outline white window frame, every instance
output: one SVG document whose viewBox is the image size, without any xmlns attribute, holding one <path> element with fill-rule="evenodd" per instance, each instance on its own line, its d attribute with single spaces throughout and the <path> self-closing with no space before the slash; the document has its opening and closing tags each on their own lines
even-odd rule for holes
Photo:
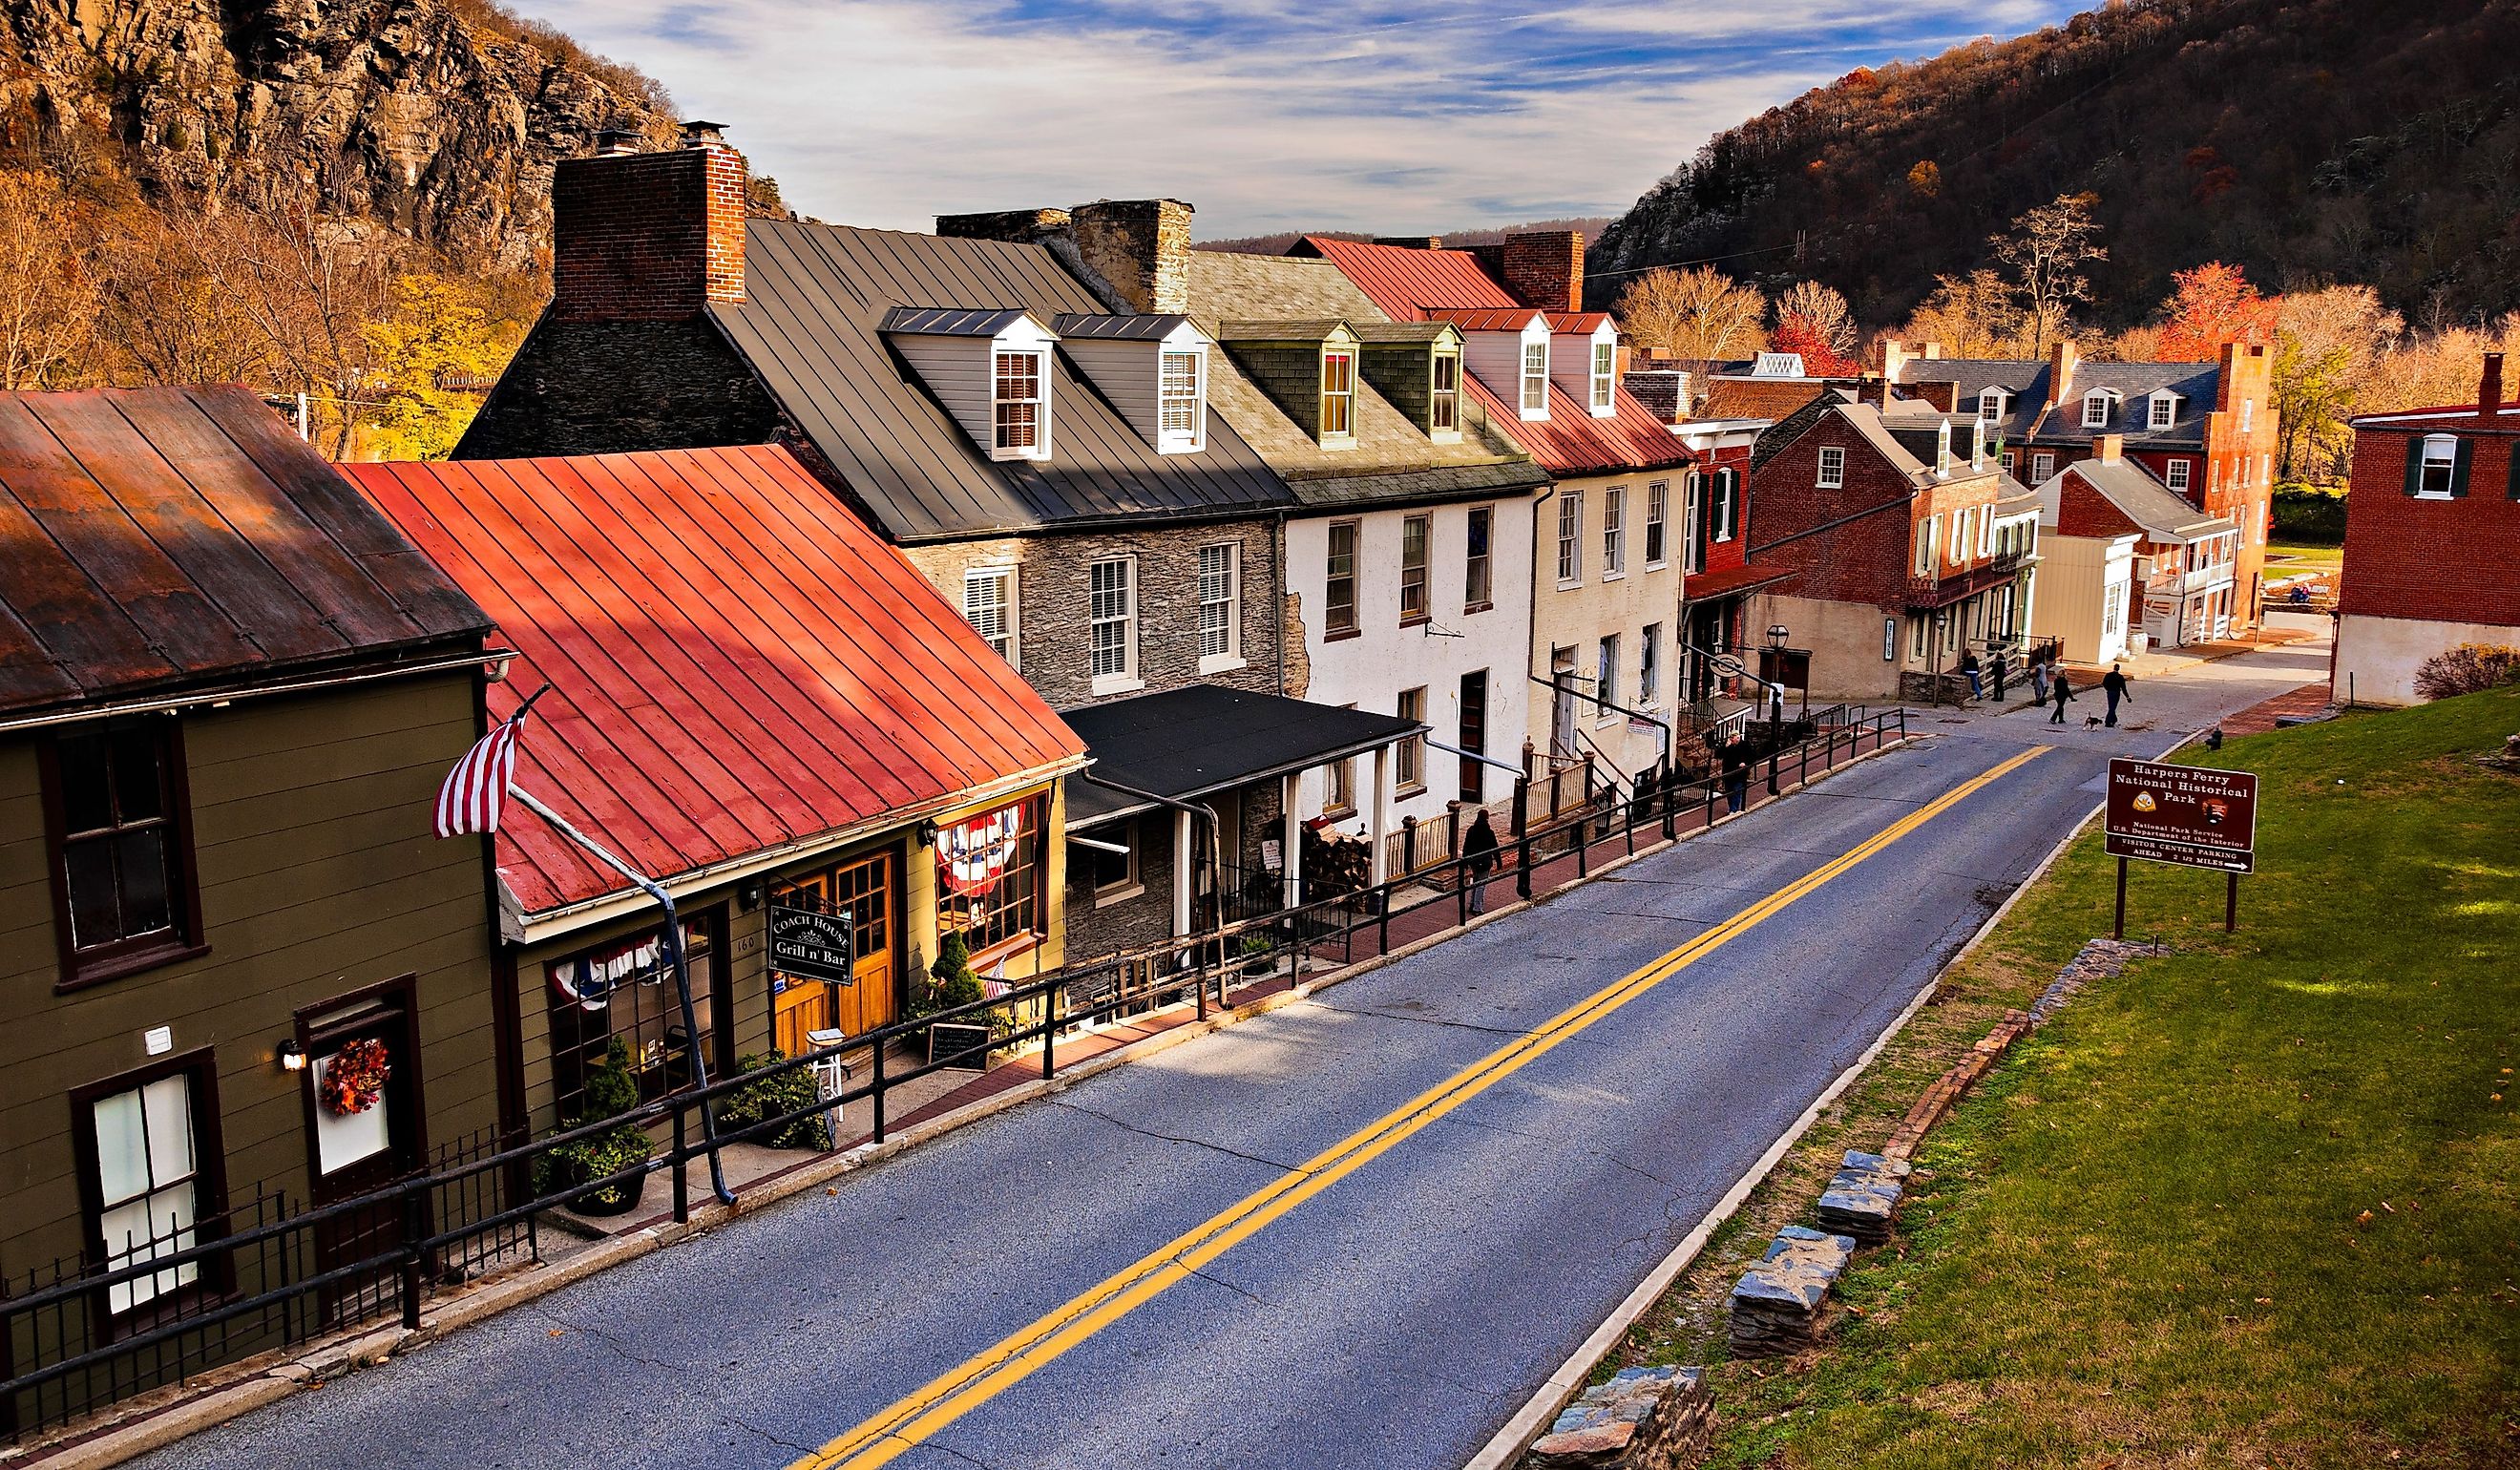
<svg viewBox="0 0 2520 1470">
<path fill-rule="evenodd" d="M 1550 346 L 1546 338 L 1524 339 L 1521 344 L 1519 399 L 1521 418 L 1526 421 L 1544 421 L 1548 416 Z"/>
<path fill-rule="evenodd" d="M 2184 493 L 2190 488 L 2193 462 L 2183 457 L 2175 457 L 2166 461 L 2164 480 L 2166 487 L 2174 492 Z"/>
<path fill-rule="evenodd" d="M 1012 667 L 1020 669 L 1020 652 L 1018 569 L 1013 564 L 996 563 L 966 569 L 963 607 L 966 620 Z M 975 594 L 994 583 L 997 589 L 994 605 L 975 600 Z M 992 634 L 984 617 L 994 613 L 999 630 Z"/>
<path fill-rule="evenodd" d="M 1605 488 L 1603 500 L 1602 544 L 1602 581 L 1608 581 L 1624 577 L 1626 573 L 1625 539 L 1625 513 L 1628 491 L 1624 485 Z"/>
<path fill-rule="evenodd" d="M 1662 623 L 1645 624 L 1641 633 L 1639 666 L 1638 703 L 1640 708 L 1652 708 L 1659 691 L 1659 683 Z"/>
<path fill-rule="evenodd" d="M 1358 354 L 1352 348 L 1325 348 L 1321 360 L 1321 441 L 1326 444 L 1354 442 L 1355 437 L 1355 390 Z M 1333 385 L 1332 361 L 1343 363 L 1343 385 Z M 1332 428 L 1333 404 L 1337 409 L 1338 427 Z"/>
<path fill-rule="evenodd" d="M 1913 562 L 1916 576 L 1929 577 L 1936 573 L 1942 517 L 1929 515 L 1919 522 L 1918 542 Z"/>
<path fill-rule="evenodd" d="M 1323 632 L 1325 637 L 1345 637 L 1357 633 L 1361 626 L 1361 570 L 1363 526 L 1360 520 L 1332 520 L 1326 528 L 1325 541 Z M 1342 533 L 1347 541 L 1347 571 L 1343 577 L 1336 570 Z M 1349 596 L 1343 607 L 1329 596 L 1334 584 L 1344 581 Z"/>
<path fill-rule="evenodd" d="M 1475 612 L 1492 606 L 1494 596 L 1495 514 L 1493 506 L 1470 507 L 1464 517 L 1463 561 L 1463 612 Z M 1475 549 L 1478 538 L 1471 533 L 1483 524 L 1485 528 L 1486 550 Z"/>
<path fill-rule="evenodd" d="M 1204 347 L 1193 345 L 1162 348 L 1158 357 L 1157 391 L 1158 453 L 1194 453 L 1203 446 L 1206 376 Z M 1173 410 L 1187 406 L 1188 427 L 1176 427 L 1173 423 Z M 1174 376 L 1180 364 L 1187 363 L 1189 378 L 1186 390 Z"/>
<path fill-rule="evenodd" d="M 1616 345 L 1612 341 L 1597 340 L 1592 345 L 1590 383 L 1591 409 L 1596 417 L 1606 417 L 1615 412 L 1615 379 Z"/>
<path fill-rule="evenodd" d="M 1561 489 L 1559 496 L 1557 535 L 1557 586 L 1562 589 L 1578 586 L 1582 581 L 1581 550 L 1582 530 L 1582 491 Z"/>
<path fill-rule="evenodd" d="M 1982 390 L 1978 397 L 1978 409 L 1977 418 L 1980 423 L 1999 422 L 2003 416 L 2005 402 L 2008 396 L 2002 388 L 1989 387 Z"/>
<path fill-rule="evenodd" d="M 1126 850 L 1124 874 L 1112 882 L 1092 884 L 1092 896 L 1095 907 L 1102 908 L 1138 897 L 1145 892 L 1141 865 L 1142 836 L 1139 819 L 1129 818 L 1116 824 L 1122 831 Z M 1097 861 L 1107 855 L 1097 851 L 1092 856 Z M 1069 852 L 1074 855 L 1076 849 L 1071 845 Z"/>
<path fill-rule="evenodd" d="M 1597 646 L 1597 660 L 1596 698 L 1603 703 L 1595 704 L 1596 726 L 1608 724 L 1623 717 L 1619 712 L 1607 707 L 1606 701 L 1615 701 L 1617 697 L 1620 657 L 1620 634 L 1612 633 L 1599 638 Z"/>
<path fill-rule="evenodd" d="M 1399 624 L 1411 626 L 1429 621 L 1432 611 L 1431 570 L 1433 543 L 1433 517 L 1431 513 L 1421 512 L 1402 517 L 1396 592 Z M 1414 571 L 1418 605 L 1414 609 L 1409 606 L 1410 583 Z M 1414 530 L 1417 543 L 1415 567 L 1410 565 L 1410 546 Z"/>
<path fill-rule="evenodd" d="M 1682 559 L 1683 576 L 1703 572 L 1701 528 L 1709 509 L 1706 492 L 1706 476 L 1696 470 L 1690 470 L 1684 476 L 1684 498 Z"/>
<path fill-rule="evenodd" d="M 1816 487 L 1825 489 L 1839 489 L 1845 486 L 1846 450 L 1842 446 L 1824 445 L 1818 448 Z"/>
<path fill-rule="evenodd" d="M 1138 568 L 1136 556 L 1099 558 L 1089 563 L 1089 670 L 1092 691 L 1097 694 L 1126 691 L 1145 687 L 1138 670 Z M 1104 615 L 1102 600 L 1109 589 L 1098 586 L 1106 568 L 1119 567 L 1119 610 Z M 1121 661 L 1117 668 L 1104 670 L 1102 632 L 1106 627 L 1115 627 L 1120 635 L 1115 646 Z"/>
<path fill-rule="evenodd" d="M 2243 434 L 2249 433 L 2251 426 L 2253 415 L 2254 399 L 2244 397 L 2240 403 L 2238 422 L 2238 431 Z"/>
<path fill-rule="evenodd" d="M 2457 437 L 2451 434 L 2429 434 L 2422 439 L 2417 486 L 2414 498 L 2428 500 L 2447 500 L 2454 498 Z M 2439 489 L 2434 488 L 2436 468 L 2439 472 Z M 2441 457 L 2435 458 L 2437 446 Z"/>
<path fill-rule="evenodd" d="M 2112 416 L 2111 395 L 2106 389 L 2091 391 L 2084 396 L 2082 407 L 2081 427 L 2106 427 Z"/>
<path fill-rule="evenodd" d="M 1051 362 L 1048 348 L 992 347 L 990 377 L 993 432 L 992 457 L 998 460 L 1047 460 L 1050 456 L 1053 407 L 1051 397 Z M 1005 365 L 1013 359 L 1030 359 L 1034 393 L 1029 397 L 1008 397 Z M 1034 409 L 1030 444 L 1010 441 L 1011 426 L 1006 410 L 1028 405 Z"/>
<path fill-rule="evenodd" d="M 1708 540 L 1712 544 L 1723 544 L 1733 540 L 1738 528 L 1740 475 L 1736 469 L 1729 467 L 1714 471 L 1709 479 L 1713 489 L 1708 508 L 1710 519 Z"/>
<path fill-rule="evenodd" d="M 2033 485 L 2043 484 L 2055 473 L 2056 458 L 2054 452 L 2037 452 L 2031 458 Z"/>
<path fill-rule="evenodd" d="M 2149 400 L 2146 423 L 2147 431 L 2158 431 L 2168 429 L 2176 425 L 2178 395 L 2164 391 L 2153 394 Z"/>
<path fill-rule="evenodd" d="M 1669 486 L 1667 481 L 1654 481 L 1647 484 L 1644 528 L 1644 565 L 1648 571 L 1667 565 L 1670 542 L 1668 510 Z"/>
<path fill-rule="evenodd" d="M 1972 449 L 1970 459 L 1972 470 L 1981 470 L 1985 469 L 1988 445 L 1987 425 L 1982 420 L 1972 423 Z"/>
<path fill-rule="evenodd" d="M 1240 644 L 1240 555 L 1242 548 L 1238 540 L 1205 544 L 1199 548 L 1197 635 L 1199 651 L 1199 672 L 1203 675 L 1238 669 L 1245 665 Z M 1223 608 L 1222 646 L 1214 646 L 1209 615 L 1212 608 Z M 1212 559 L 1222 558 L 1221 569 L 1212 568 Z M 1216 580 L 1222 576 L 1221 596 Z"/>
<path fill-rule="evenodd" d="M 1952 445 L 1953 427 L 1950 420 L 1943 420 L 1938 426 L 1936 470 L 1938 474 L 1947 477 L 1953 472 L 1955 462 Z"/>
<path fill-rule="evenodd" d="M 1395 795 L 1416 795 L 1426 789 L 1423 735 L 1413 733 L 1395 743 L 1393 764 Z M 1395 703 L 1395 717 L 1424 724 L 1427 689 L 1423 686 L 1399 691 Z"/>
<path fill-rule="evenodd" d="M 1429 397 L 1429 435 L 1460 435 L 1459 404 L 1462 374 L 1462 358 L 1459 352 L 1436 352 L 1430 361 Z M 1445 369 L 1449 364 L 1451 383 L 1445 381 Z"/>
<path fill-rule="evenodd" d="M 200 1216 L 211 1202 L 203 1197 L 203 1184 L 219 1162 L 202 1158 L 200 1111 L 203 1100 L 189 1067 L 88 1100 L 86 1125 L 95 1142 L 97 1224 L 105 1268 L 111 1270 L 149 1262 L 195 1246 Z M 199 1263 L 186 1263 L 153 1275 L 132 1278 L 107 1288 L 109 1313 L 117 1317 L 199 1281 Z M 118 1113 L 127 1105 L 131 1127 L 110 1137 L 105 1116 L 110 1104 Z M 108 1156 L 109 1144 L 137 1141 L 140 1157 Z M 174 1155 L 178 1124 L 181 1132 L 181 1159 Z"/>
</svg>

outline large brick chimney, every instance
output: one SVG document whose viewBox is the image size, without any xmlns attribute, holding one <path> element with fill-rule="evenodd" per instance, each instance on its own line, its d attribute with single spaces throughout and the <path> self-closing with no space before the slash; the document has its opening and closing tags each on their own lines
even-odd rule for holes
<svg viewBox="0 0 2520 1470">
<path fill-rule="evenodd" d="M 719 123 L 686 122 L 680 149 L 655 153 L 622 152 L 616 142 L 597 156 L 561 160 L 554 176 L 554 319 L 562 322 L 667 321 L 695 319 L 708 303 L 744 300 L 745 166 L 742 155 L 723 140 Z"/>
<path fill-rule="evenodd" d="M 1506 289 L 1524 306 L 1553 311 L 1579 311 L 1583 310 L 1585 242 L 1582 233 L 1574 231 L 1537 231 L 1509 235 L 1488 258 Z"/>
<path fill-rule="evenodd" d="M 2478 412 L 2483 415 L 2490 415 L 2498 411 L 2503 402 L 2503 354 L 2499 352 L 2487 352 L 2483 356 L 2478 396 Z"/>
<path fill-rule="evenodd" d="M 2049 406 L 2062 405 L 2072 392 L 2074 376 L 2079 363 L 2078 350 L 2071 339 L 2060 339 L 2051 344 L 2049 356 L 2049 383 L 2048 401 Z"/>
</svg>

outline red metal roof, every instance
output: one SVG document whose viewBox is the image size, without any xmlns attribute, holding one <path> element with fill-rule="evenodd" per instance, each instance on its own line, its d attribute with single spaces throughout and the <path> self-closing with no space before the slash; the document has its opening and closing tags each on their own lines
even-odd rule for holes
<svg viewBox="0 0 2520 1470">
<path fill-rule="evenodd" d="M 1552 334 L 1590 334 L 1611 320 L 1610 314 L 1605 312 L 1580 312 L 1551 311 L 1546 314 Z"/>
<path fill-rule="evenodd" d="M 344 466 L 383 511 L 485 608 L 522 657 L 507 680 L 490 688 L 493 719 L 550 681 L 519 747 L 517 782 L 633 865 L 665 879 L 758 851 L 925 808 L 990 782 L 1078 762 L 1083 743 L 911 565 L 850 513 L 783 448 L 758 446 L 534 460 Z M 498 836 L 501 874 L 529 914 L 623 888 L 535 818 L 518 815 Z"/>
<path fill-rule="evenodd" d="M 475 646 L 489 620 L 249 390 L 218 387 L 0 394 L 0 710 L 18 711 L 192 688 L 236 688 L 407 657 L 433 646 L 450 654 Z"/>
<path fill-rule="evenodd" d="M 1519 307 L 1505 308 L 1430 307 L 1421 312 L 1423 319 L 1448 321 L 1464 332 L 1520 332 L 1526 330 L 1534 319 L 1543 318 L 1546 314 L 1536 309 Z"/>
<path fill-rule="evenodd" d="M 1397 321 L 1449 319 L 1466 331 L 1522 329 L 1529 312 L 1467 252 L 1305 237 L 1298 248 L 1328 259 L 1378 307 Z M 1508 403 L 1515 384 L 1495 392 L 1473 373 L 1467 375 L 1474 395 L 1494 423 L 1513 437 L 1538 463 L 1554 473 L 1601 473 L 1691 464 L 1698 458 L 1654 415 L 1622 386 L 1615 388 L 1615 415 L 1601 419 L 1552 383 L 1549 420 L 1526 423 Z M 1552 313 L 1552 331 L 1593 331 L 1604 315 L 1598 313 Z M 1500 327 L 1473 327 L 1463 317 L 1496 316 Z M 1511 324 L 1503 324 L 1504 313 L 1517 314 Z"/>
</svg>

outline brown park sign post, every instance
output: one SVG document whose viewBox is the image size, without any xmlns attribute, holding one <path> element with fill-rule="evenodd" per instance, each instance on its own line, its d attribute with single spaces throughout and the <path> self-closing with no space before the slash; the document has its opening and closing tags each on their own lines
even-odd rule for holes
<svg viewBox="0 0 2520 1470">
<path fill-rule="evenodd" d="M 2107 854 L 2118 858 L 2115 935 L 2124 938 L 2129 860 L 2136 859 L 2216 869 L 2227 873 L 2226 931 L 2235 929 L 2238 877 L 2254 870 L 2254 839 L 2259 781 L 2253 774 L 2112 758 L 2108 766 L 2104 819 Z"/>
</svg>

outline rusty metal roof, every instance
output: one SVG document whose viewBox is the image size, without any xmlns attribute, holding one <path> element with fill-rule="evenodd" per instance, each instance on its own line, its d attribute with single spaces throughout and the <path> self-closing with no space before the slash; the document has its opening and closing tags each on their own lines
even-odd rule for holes
<svg viewBox="0 0 2520 1470">
<path fill-rule="evenodd" d="M 352 487 L 246 388 L 229 386 L 0 394 L 0 710 L 22 712 L 203 688 L 248 687 L 476 644 L 489 619 Z"/>
<path fill-rule="evenodd" d="M 1083 743 L 934 588 L 781 447 L 758 446 L 550 459 L 344 466 L 382 510 L 494 616 L 521 665 L 489 690 L 494 719 L 549 681 L 518 748 L 518 783 L 632 864 L 665 880 L 764 851 L 925 813 L 996 781 L 1081 764 Z M 537 820 L 520 816 L 500 832 L 496 857 L 507 884 L 530 915 L 623 888 Z"/>
</svg>

